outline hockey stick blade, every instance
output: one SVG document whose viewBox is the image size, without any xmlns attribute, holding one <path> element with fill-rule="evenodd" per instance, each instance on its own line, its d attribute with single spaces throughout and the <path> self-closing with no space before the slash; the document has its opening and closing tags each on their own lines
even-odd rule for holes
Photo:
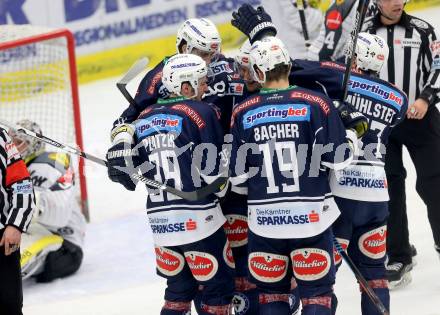
<svg viewBox="0 0 440 315">
<path fill-rule="evenodd" d="M 129 175 L 134 179 L 138 180 L 151 187 L 158 189 L 164 190 L 189 201 L 195 201 L 203 199 L 209 195 L 216 192 L 227 182 L 227 178 L 223 177 L 220 177 L 210 184 L 198 190 L 186 192 L 178 190 L 174 188 L 145 177 L 140 174 L 134 173 Z M 109 167 L 107 161 L 65 144 L 58 142 L 39 133 L 36 133 L 23 127 L 17 126 L 0 118 L 0 124 L 16 132 L 20 132 L 65 151 L 79 156 L 104 166 Z"/>
<path fill-rule="evenodd" d="M 359 270 L 343 248 L 337 240 L 336 238 L 333 238 L 333 242 L 335 247 L 337 251 L 342 257 L 354 274 L 360 285 L 365 292 L 373 303 L 380 314 L 384 315 L 388 315 L 390 314 L 380 299 L 370 286 Z"/>
<path fill-rule="evenodd" d="M 148 58 L 145 57 L 138 60 L 134 63 L 123 77 L 118 81 L 116 85 L 119 90 L 124 96 L 131 105 L 136 105 L 135 101 L 134 100 L 131 95 L 126 88 L 126 85 L 145 69 L 149 62 Z"/>
</svg>

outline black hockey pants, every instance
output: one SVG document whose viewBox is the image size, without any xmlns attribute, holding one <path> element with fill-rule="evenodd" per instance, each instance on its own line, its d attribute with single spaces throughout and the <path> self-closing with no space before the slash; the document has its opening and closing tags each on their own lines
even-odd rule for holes
<svg viewBox="0 0 440 315">
<path fill-rule="evenodd" d="M 406 202 L 405 186 L 406 170 L 403 165 L 402 152 L 403 145 L 405 145 L 414 164 L 417 176 L 416 185 L 417 192 L 427 207 L 428 217 L 431 227 L 435 244 L 440 246 L 440 114 L 435 107 L 431 107 L 422 120 L 410 120 L 406 119 L 392 131 L 386 149 L 386 163 L 385 167 L 387 176 L 390 199 L 389 206 L 387 249 L 390 262 L 400 262 L 408 264 L 412 261 L 410 248 Z M 423 209 L 415 209 L 422 215 Z"/>
</svg>

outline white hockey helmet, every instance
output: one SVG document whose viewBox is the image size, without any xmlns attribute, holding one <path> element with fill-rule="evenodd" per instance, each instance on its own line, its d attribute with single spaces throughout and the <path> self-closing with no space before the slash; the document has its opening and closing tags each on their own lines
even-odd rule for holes
<svg viewBox="0 0 440 315">
<path fill-rule="evenodd" d="M 193 53 L 194 48 L 204 52 L 215 54 L 219 54 L 221 49 L 221 38 L 217 28 L 213 22 L 207 19 L 201 18 L 193 18 L 185 21 L 178 30 L 177 34 L 176 43 L 177 52 L 182 53 Z M 180 51 L 183 40 L 186 45 L 186 51 Z"/>
<path fill-rule="evenodd" d="M 379 73 L 382 67 L 387 60 L 389 53 L 389 49 L 387 44 L 384 39 L 377 35 L 362 32 L 358 34 L 357 44 L 355 49 L 356 59 L 356 66 L 360 69 L 366 71 L 371 71 L 377 73 Z"/>
<path fill-rule="evenodd" d="M 249 39 L 247 39 L 242 45 L 239 50 L 239 51 L 235 56 L 234 58 L 237 65 L 239 65 L 243 67 L 250 68 L 250 51 L 252 46 L 250 43 Z"/>
<path fill-rule="evenodd" d="M 287 49 L 284 44 L 279 38 L 271 36 L 267 36 L 260 41 L 255 41 L 251 48 L 250 55 L 250 60 L 251 72 L 254 78 L 254 80 L 260 83 L 264 83 L 266 80 L 266 72 L 274 69 L 276 65 L 282 64 L 287 65 L 291 65 L 291 61 Z M 258 68 L 264 75 L 262 80 L 260 79 L 255 71 L 255 68 Z"/>
<path fill-rule="evenodd" d="M 182 83 L 187 82 L 190 84 L 195 91 L 195 95 L 192 97 L 197 97 L 199 81 L 202 78 L 207 76 L 207 69 L 206 62 L 199 56 L 191 54 L 177 54 L 170 58 L 165 65 L 163 69 L 162 81 L 166 88 L 172 93 L 179 95 L 181 95 L 181 89 Z"/>
<path fill-rule="evenodd" d="M 45 147 L 44 143 L 35 138 L 30 137 L 20 132 L 16 132 L 11 130 L 10 134 L 21 156 L 26 162 L 34 157 L 43 151 Z M 36 133 L 42 134 L 41 127 L 37 123 L 27 119 L 24 119 L 17 122 L 16 125 L 23 127 Z"/>
</svg>

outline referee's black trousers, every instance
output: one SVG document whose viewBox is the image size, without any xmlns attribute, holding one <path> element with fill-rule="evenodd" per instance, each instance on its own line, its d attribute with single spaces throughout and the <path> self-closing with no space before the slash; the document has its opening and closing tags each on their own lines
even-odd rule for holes
<svg viewBox="0 0 440 315">
<path fill-rule="evenodd" d="M 431 227 L 435 244 L 440 246 L 440 114 L 436 108 L 432 107 L 428 111 L 423 120 L 410 120 L 406 119 L 392 131 L 386 149 L 386 163 L 385 167 L 390 195 L 387 244 L 387 249 L 390 263 L 395 262 L 401 262 L 407 264 L 412 261 L 410 248 L 406 202 L 405 185 L 406 171 L 403 165 L 402 151 L 403 145 L 405 145 L 415 166 L 417 176 L 416 187 L 417 192 L 427 206 L 428 217 Z M 423 209 L 415 209 L 422 214 Z"/>
<path fill-rule="evenodd" d="M 0 248 L 0 315 L 22 315 L 23 296 L 22 291 L 22 282 L 20 264 L 20 251 L 18 250 L 14 252 L 9 256 L 5 256 L 5 249 L 2 245 Z M 0 229 L 0 240 L 3 235 L 4 229 Z"/>
</svg>

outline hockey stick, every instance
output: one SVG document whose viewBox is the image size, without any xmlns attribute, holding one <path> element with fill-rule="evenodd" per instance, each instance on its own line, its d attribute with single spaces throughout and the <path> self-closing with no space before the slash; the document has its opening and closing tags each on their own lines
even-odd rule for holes
<svg viewBox="0 0 440 315">
<path fill-rule="evenodd" d="M 365 17 L 367 11 L 368 5 L 368 0 L 359 0 L 358 7 L 357 7 L 355 28 L 353 30 L 351 34 L 352 39 L 350 45 L 348 52 L 350 56 L 345 69 L 344 77 L 342 85 L 343 89 L 342 98 L 341 100 L 344 101 L 346 100 L 348 91 L 348 83 L 355 56 L 355 50 L 359 33 Z"/>
<path fill-rule="evenodd" d="M 304 0 L 297 0 L 296 3 L 300 19 L 304 39 L 306 48 L 310 47 L 310 40 L 307 28 L 307 25 L 305 15 L 305 7 Z M 294 2 L 292 2 L 293 4 L 294 6 Z"/>
<path fill-rule="evenodd" d="M 354 263 L 339 243 L 336 238 L 333 238 L 333 242 L 335 247 L 338 252 L 342 257 L 354 274 L 360 285 L 365 292 L 373 303 L 379 312 L 383 315 L 389 315 L 389 312 L 383 304 L 377 295 L 372 289 L 368 283 Z"/>
<path fill-rule="evenodd" d="M 166 191 L 189 201 L 195 201 L 203 199 L 209 195 L 214 193 L 223 188 L 227 181 L 224 177 L 219 177 L 210 184 L 200 189 L 193 191 L 185 192 L 147 178 L 140 174 L 134 173 L 128 175 L 133 178 L 151 187 Z M 8 128 L 18 132 L 22 132 L 28 136 L 32 137 L 56 147 L 69 153 L 71 153 L 109 168 L 107 161 L 65 144 L 58 142 L 39 133 L 36 133 L 23 127 L 14 125 L 0 118 L 0 123 Z"/>
<path fill-rule="evenodd" d="M 121 92 L 131 105 L 136 106 L 136 102 L 126 88 L 126 85 L 145 69 L 149 62 L 148 58 L 144 57 L 136 61 L 130 68 L 127 72 L 116 84 L 116 85 L 120 92 Z"/>
</svg>

